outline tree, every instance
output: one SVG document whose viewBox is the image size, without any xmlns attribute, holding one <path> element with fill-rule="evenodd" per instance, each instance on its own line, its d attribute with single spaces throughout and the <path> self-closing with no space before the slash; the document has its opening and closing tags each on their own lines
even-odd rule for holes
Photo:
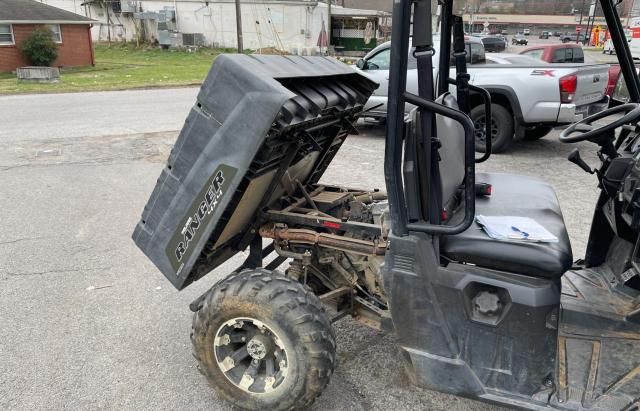
<svg viewBox="0 0 640 411">
<path fill-rule="evenodd" d="M 47 27 L 37 27 L 21 45 L 21 50 L 23 54 L 32 65 L 37 66 L 49 66 L 58 58 L 58 45 L 54 42 L 52 31 Z"/>
</svg>

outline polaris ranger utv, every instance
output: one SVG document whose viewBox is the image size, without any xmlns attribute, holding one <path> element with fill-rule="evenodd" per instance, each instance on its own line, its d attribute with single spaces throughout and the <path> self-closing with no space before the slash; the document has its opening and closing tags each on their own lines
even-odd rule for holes
<svg viewBox="0 0 640 411">
<path fill-rule="evenodd" d="M 490 143 L 482 158 L 474 158 L 474 129 L 468 115 L 470 98 L 482 98 L 490 118 L 490 99 L 483 90 L 468 85 L 462 19 L 452 14 L 452 0 L 442 1 L 442 28 L 439 73 L 448 73 L 451 54 L 456 66 L 455 78 L 440 78 L 436 85 L 432 75 L 431 1 L 395 0 L 387 131 L 384 163 L 387 192 L 319 183 L 321 176 L 336 154 L 376 85 L 337 61 L 321 57 L 221 56 L 215 61 L 138 224 L 132 238 L 177 289 L 182 289 L 235 255 L 248 249 L 247 261 L 191 304 L 194 315 L 191 338 L 200 370 L 222 397 L 243 409 L 291 409 L 308 407 L 323 391 L 336 365 L 336 345 L 331 323 L 347 314 L 374 328 L 396 333 L 410 379 L 422 387 L 515 407 L 539 410 L 637 410 L 640 405 L 640 150 L 640 85 L 613 0 L 600 0 L 632 101 L 573 124 L 561 134 L 564 143 L 588 140 L 597 147 L 601 164 L 594 170 L 573 151 L 570 160 L 593 175 L 601 193 L 596 205 L 585 258 L 574 261 L 558 200 L 551 186 L 535 178 L 508 174 L 475 173 L 475 163 L 490 157 Z M 475 215 L 531 217 L 558 238 L 556 242 L 494 240 L 474 222 Z M 419 96 L 404 91 L 409 47 L 416 57 L 419 73 Z M 405 120 L 404 106 L 407 102 L 419 107 Z"/>
</svg>

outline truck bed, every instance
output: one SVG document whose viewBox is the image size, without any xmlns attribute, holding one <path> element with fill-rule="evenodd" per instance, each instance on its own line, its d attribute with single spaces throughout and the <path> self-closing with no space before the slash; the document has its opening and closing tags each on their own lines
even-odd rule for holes
<svg viewBox="0 0 640 411">
<path fill-rule="evenodd" d="M 221 55 L 216 59 L 179 136 L 133 234 L 133 240 L 177 289 L 182 289 L 245 248 L 256 235 L 256 225 L 264 208 L 298 181 L 305 184 L 317 182 L 346 137 L 376 84 L 335 59 L 319 57 Z"/>
</svg>

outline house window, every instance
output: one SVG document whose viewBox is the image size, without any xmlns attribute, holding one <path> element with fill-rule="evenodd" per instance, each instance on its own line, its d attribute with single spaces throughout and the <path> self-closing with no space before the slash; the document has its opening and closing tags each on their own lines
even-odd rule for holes
<svg viewBox="0 0 640 411">
<path fill-rule="evenodd" d="M 14 38 L 11 24 L 0 24 L 0 45 L 13 44 L 14 44 Z"/>
<path fill-rule="evenodd" d="M 62 39 L 61 28 L 59 24 L 50 24 L 46 26 L 52 31 L 52 36 L 53 40 L 57 43 L 62 43 Z"/>
</svg>

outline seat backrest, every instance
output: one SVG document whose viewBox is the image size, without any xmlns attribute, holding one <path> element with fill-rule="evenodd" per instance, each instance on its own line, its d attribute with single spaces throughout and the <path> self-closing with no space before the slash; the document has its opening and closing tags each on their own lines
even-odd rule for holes
<svg viewBox="0 0 640 411">
<path fill-rule="evenodd" d="M 465 140 L 465 134 L 462 125 L 450 118 L 444 117 L 440 115 L 436 115 L 437 136 L 441 143 L 441 147 L 439 151 L 441 160 L 439 164 L 441 180 L 443 207 L 451 203 L 454 197 L 464 180 L 465 172 L 464 166 Z M 439 97 L 436 102 L 457 110 L 459 108 L 455 96 L 447 92 Z"/>
<path fill-rule="evenodd" d="M 452 211 L 456 204 L 456 195 L 464 180 L 465 175 L 464 162 L 464 128 L 454 120 L 440 115 L 436 115 L 437 138 L 442 142 L 439 150 L 440 184 L 441 190 L 442 208 L 447 211 Z M 421 139 L 421 111 L 416 108 L 410 114 L 411 119 L 405 154 L 404 163 L 404 175 L 406 184 L 415 188 L 407 190 L 406 196 L 413 198 L 420 193 L 420 187 L 417 181 L 415 163 L 417 153 L 408 148 Z M 447 92 L 437 99 L 436 103 L 458 110 L 458 105 L 455 96 Z M 409 211 L 410 217 L 416 218 L 419 211 L 410 209 Z M 415 201 L 408 201 L 409 204 L 415 204 Z"/>
</svg>

